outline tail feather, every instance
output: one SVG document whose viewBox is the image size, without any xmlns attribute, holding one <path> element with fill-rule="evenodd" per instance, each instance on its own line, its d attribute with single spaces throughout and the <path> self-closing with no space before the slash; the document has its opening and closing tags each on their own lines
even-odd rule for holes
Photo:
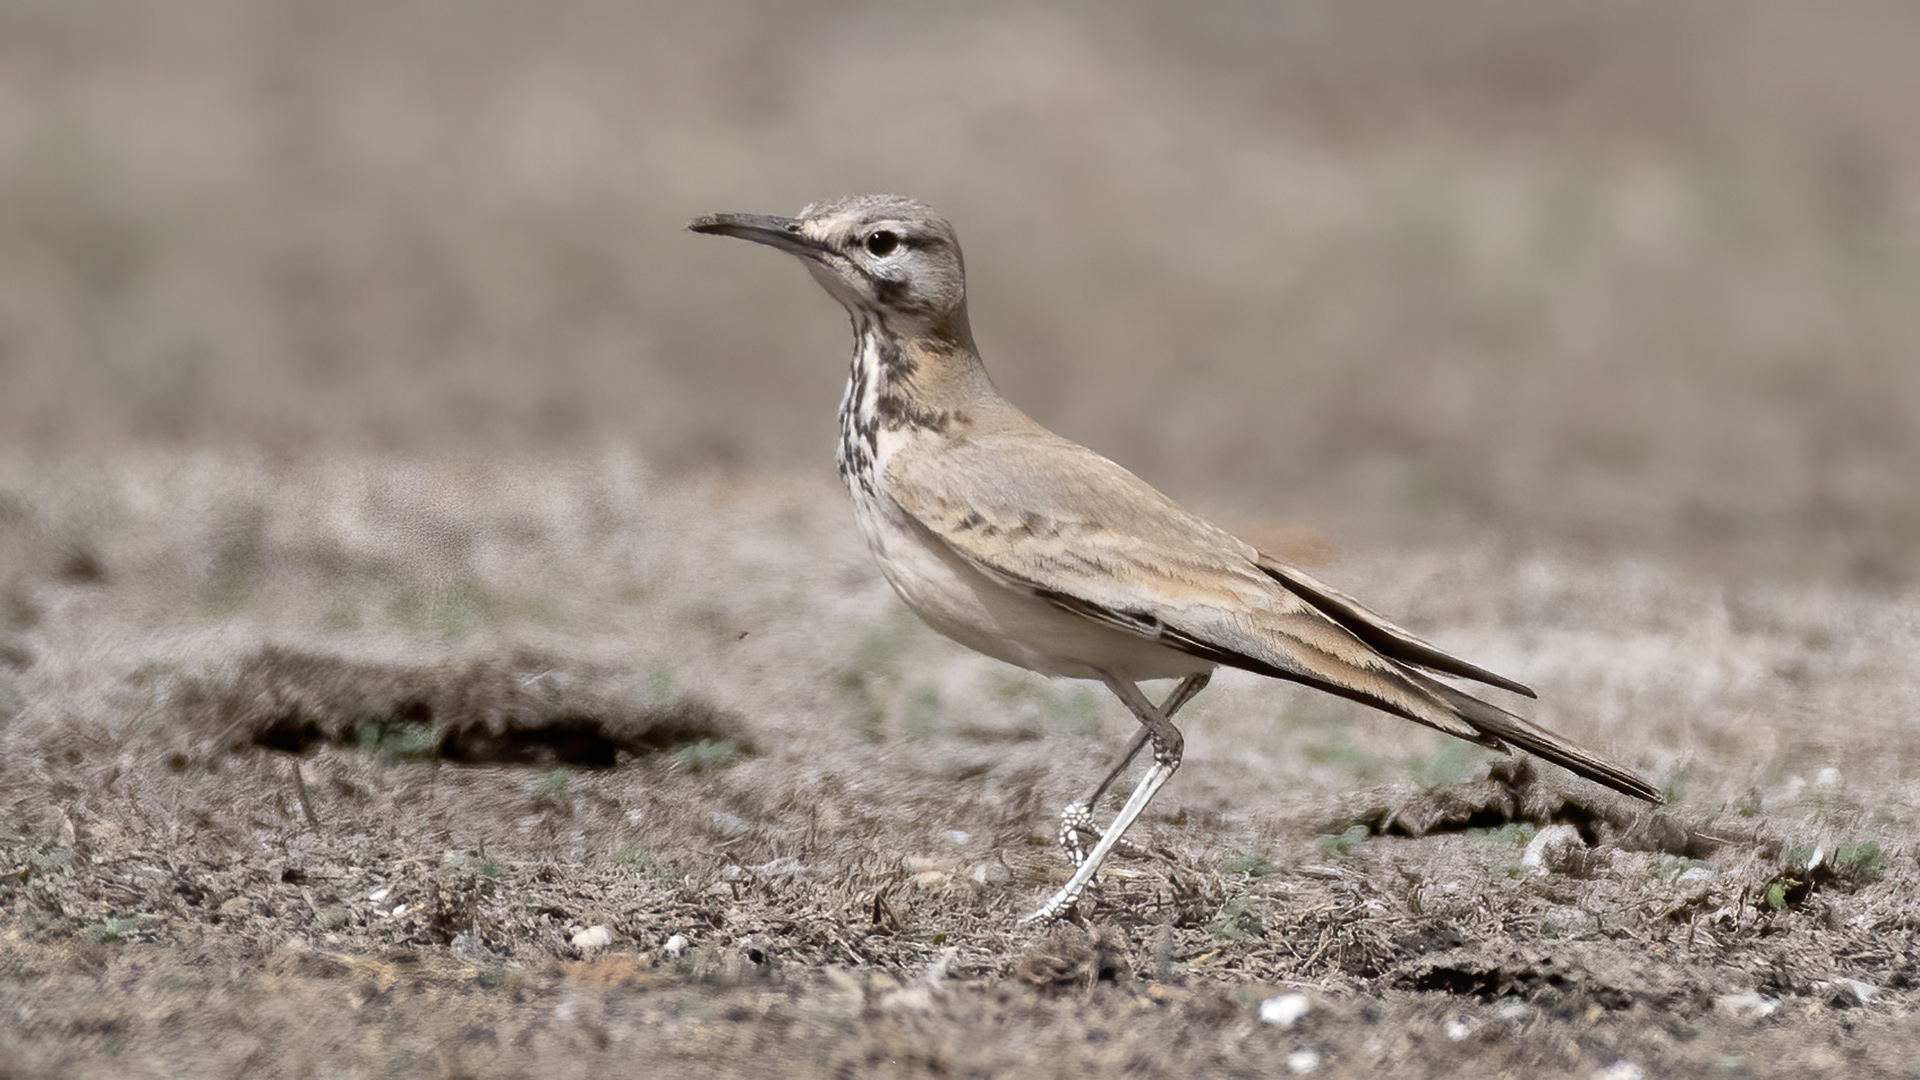
<svg viewBox="0 0 1920 1080">
<path fill-rule="evenodd" d="M 1365 667 L 1327 652 L 1311 651 L 1308 640 L 1299 634 L 1287 635 L 1294 648 L 1294 657 L 1258 656 L 1217 644 L 1163 625 L 1156 639 L 1169 646 L 1213 662 L 1303 684 L 1412 720 L 1489 749 L 1504 750 L 1511 744 L 1629 796 L 1655 804 L 1665 802 L 1655 786 L 1631 770 L 1556 735 L 1527 720 L 1416 669 L 1424 662 L 1375 653 Z M 1065 608 L 1111 621 L 1119 619 L 1072 597 L 1048 598 Z"/>
<path fill-rule="evenodd" d="M 1628 768 L 1576 745 L 1520 717 L 1421 673 L 1409 671 L 1407 675 L 1416 685 L 1442 702 L 1463 720 L 1493 740 L 1520 748 L 1624 794 L 1657 805 L 1665 800 L 1651 783 Z"/>
</svg>

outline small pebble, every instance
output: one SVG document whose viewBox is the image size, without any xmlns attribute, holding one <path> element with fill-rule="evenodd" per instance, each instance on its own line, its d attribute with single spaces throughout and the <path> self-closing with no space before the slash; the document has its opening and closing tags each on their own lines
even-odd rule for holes
<svg viewBox="0 0 1920 1080">
<path fill-rule="evenodd" d="M 1264 1022 L 1285 1029 L 1291 1027 L 1309 1011 L 1310 1002 L 1306 994 L 1300 993 L 1290 993 L 1275 996 L 1264 1000 L 1259 1007 L 1259 1017 Z"/>
<path fill-rule="evenodd" d="M 1521 867 L 1539 872 L 1563 872 L 1571 868 L 1585 853 L 1586 847 L 1576 828 L 1570 825 L 1552 825 L 1540 830 L 1527 845 L 1521 860 Z"/>
<path fill-rule="evenodd" d="M 390 887 L 382 887 L 369 893 L 367 898 L 374 903 L 378 903 L 383 901 L 389 896 L 391 891 Z"/>
<path fill-rule="evenodd" d="M 1737 1019 L 1754 1020 L 1763 1019 L 1772 1014 L 1778 1007 L 1777 1001 L 1755 993 L 1724 994 L 1716 998 L 1714 1004 L 1716 1009 L 1724 1014 Z"/>
<path fill-rule="evenodd" d="M 1291 1052 L 1286 1059 L 1288 1069 L 1295 1074 L 1303 1074 L 1315 1071 L 1321 1063 L 1321 1056 L 1317 1051 L 1310 1048 L 1303 1048 Z"/>
<path fill-rule="evenodd" d="M 1834 986 L 1841 991 L 1851 994 L 1855 1001 L 1861 1004 L 1865 1004 L 1871 1001 L 1881 993 L 1880 987 L 1862 981 L 1849 978 L 1841 978 L 1834 981 Z"/>
<path fill-rule="evenodd" d="M 405 915 L 409 909 L 409 905 L 403 904 L 398 904 L 389 913 L 391 917 L 397 918 Z"/>
<path fill-rule="evenodd" d="M 751 868 L 754 874 L 762 876 L 801 876 L 807 873 L 809 868 L 798 859 L 790 856 L 780 856 Z"/>
<path fill-rule="evenodd" d="M 1619 1060 L 1594 1072 L 1594 1080 L 1643 1080 L 1644 1070 L 1635 1063 L 1625 1060 Z"/>
<path fill-rule="evenodd" d="M 1526 1002 L 1514 999 L 1507 999 L 1500 1002 L 1494 1006 L 1493 1012 L 1496 1019 L 1507 1022 L 1517 1021 L 1526 1017 L 1531 1010 Z"/>
<path fill-rule="evenodd" d="M 1472 1033 L 1472 1026 L 1465 1020 L 1458 1018 L 1451 1018 L 1443 1026 L 1443 1031 L 1448 1041 L 1459 1042 L 1465 1041 Z"/>
<path fill-rule="evenodd" d="M 999 856 L 996 854 L 973 867 L 970 877 L 977 883 L 995 886 L 1005 885 L 1012 880 L 1011 870 Z"/>
<path fill-rule="evenodd" d="M 1841 783 L 1841 775 L 1838 769 L 1831 766 L 1820 768 L 1814 782 L 1816 786 L 1829 789 L 1838 788 Z"/>
<path fill-rule="evenodd" d="M 579 931 L 571 939 L 571 945 L 583 951 L 591 951 L 606 947 L 612 940 L 611 932 L 603 925 L 596 925 Z"/>
<path fill-rule="evenodd" d="M 665 951 L 671 956 L 677 958 L 681 956 L 690 945 L 690 939 L 680 934 L 675 934 L 668 938 L 664 945 Z"/>
<path fill-rule="evenodd" d="M 958 952 L 958 946 L 951 946 L 944 950 L 937 960 L 931 964 L 923 977 L 926 984 L 930 986 L 939 986 L 947 979 L 949 970 Z"/>
</svg>

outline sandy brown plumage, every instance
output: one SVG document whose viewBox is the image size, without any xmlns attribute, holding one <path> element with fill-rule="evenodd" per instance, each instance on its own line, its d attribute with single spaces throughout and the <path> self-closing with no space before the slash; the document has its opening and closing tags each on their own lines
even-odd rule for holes
<svg viewBox="0 0 1920 1080">
<path fill-rule="evenodd" d="M 850 313 L 855 337 L 854 361 L 841 412 L 840 463 L 864 534 L 885 575 L 908 605 L 938 630 L 986 654 L 1047 674 L 1102 680 L 1134 712 L 1155 755 L 1147 774 L 1107 831 L 1092 825 L 1093 803 L 1120 770 L 1064 815 L 1062 841 L 1080 863 L 1072 879 L 1030 918 L 1051 917 L 1070 907 L 1127 827 L 1178 766 L 1183 741 L 1170 719 L 1221 664 L 1312 686 L 1494 749 L 1518 746 L 1633 797 L 1658 803 L 1657 789 L 1631 771 L 1435 677 L 1460 677 L 1531 697 L 1530 688 L 1440 650 L 1304 573 L 1273 559 L 1183 508 L 1122 467 L 1041 427 L 997 394 L 979 361 L 967 322 L 963 262 L 952 226 L 923 204 L 890 196 L 859 196 L 809 207 L 796 219 L 721 214 L 695 221 L 690 228 L 762 242 L 794 253 Z M 1182 683 L 1160 707 L 1143 698 L 1135 683 L 1177 677 Z M 1079 849 L 1082 833 L 1099 837 L 1091 853 Z"/>
</svg>

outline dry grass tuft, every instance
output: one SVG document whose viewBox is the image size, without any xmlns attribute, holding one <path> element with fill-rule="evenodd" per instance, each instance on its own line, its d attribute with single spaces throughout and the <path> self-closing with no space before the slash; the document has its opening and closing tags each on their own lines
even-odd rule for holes
<svg viewBox="0 0 1920 1080">
<path fill-rule="evenodd" d="M 1111 926 L 1096 926 L 1091 929 L 1069 924 L 1059 924 L 1048 929 L 1013 964 L 1009 977 L 1039 987 L 1074 987 L 1089 989 L 1098 982 L 1124 980 L 1131 974 L 1132 964 L 1125 936 Z"/>
</svg>

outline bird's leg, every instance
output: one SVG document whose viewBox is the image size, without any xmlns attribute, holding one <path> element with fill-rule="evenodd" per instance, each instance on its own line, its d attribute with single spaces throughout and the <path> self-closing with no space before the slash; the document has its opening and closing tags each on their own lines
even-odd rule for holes
<svg viewBox="0 0 1920 1080">
<path fill-rule="evenodd" d="M 1163 709 L 1153 706 L 1134 684 L 1102 672 L 1103 681 L 1124 702 L 1142 724 L 1153 747 L 1153 759 L 1141 782 L 1066 884 L 1033 913 L 1020 920 L 1024 924 L 1054 919 L 1073 905 L 1127 829 L 1180 765 L 1185 740 Z M 1189 676 L 1167 701 L 1176 708 L 1207 682 L 1206 674 Z"/>
<path fill-rule="evenodd" d="M 1092 836 L 1097 843 L 1102 834 L 1093 815 L 1093 810 L 1098 800 L 1123 771 L 1127 768 L 1150 739 L 1144 726 L 1135 736 L 1130 746 L 1112 767 L 1103 780 L 1086 800 L 1069 803 L 1062 812 L 1058 841 L 1076 868 L 1085 862 L 1087 853 L 1082 841 L 1082 836 Z M 1124 854 L 1130 856 L 1138 854 L 1136 846 L 1123 841 L 1118 845 Z"/>
<path fill-rule="evenodd" d="M 1150 730 L 1144 724 L 1128 748 L 1117 760 L 1100 783 L 1086 799 L 1069 804 L 1063 811 L 1058 841 L 1076 867 L 1085 862 L 1086 853 L 1081 836 L 1091 836 L 1097 842 L 1103 834 L 1095 822 L 1094 811 L 1099 800 L 1150 740 Z M 1211 672 L 1202 672 L 1185 677 L 1169 695 L 1158 711 L 1168 721 L 1211 680 Z M 1131 857 L 1143 854 L 1137 845 L 1120 839 L 1115 846 L 1124 855 Z"/>
</svg>

